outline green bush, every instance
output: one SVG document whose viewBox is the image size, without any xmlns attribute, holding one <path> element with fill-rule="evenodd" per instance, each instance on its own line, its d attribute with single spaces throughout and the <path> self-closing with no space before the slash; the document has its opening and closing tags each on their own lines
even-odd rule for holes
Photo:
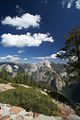
<svg viewBox="0 0 80 120">
<path fill-rule="evenodd" d="M 3 103 L 14 105 L 22 107 L 27 111 L 31 111 L 41 113 L 47 115 L 57 115 L 58 113 L 58 109 L 57 105 L 53 102 L 49 96 L 44 95 L 39 91 L 37 89 L 31 88 L 26 89 L 26 88 L 19 86 L 17 86 L 16 89 L 10 90 L 4 91 L 6 92 L 1 92 L 0 95 L 0 102 Z"/>
</svg>

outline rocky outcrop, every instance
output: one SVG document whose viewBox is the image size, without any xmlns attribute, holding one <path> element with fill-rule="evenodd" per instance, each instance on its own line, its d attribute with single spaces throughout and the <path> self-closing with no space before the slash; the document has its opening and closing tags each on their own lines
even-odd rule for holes
<svg viewBox="0 0 80 120">
<path fill-rule="evenodd" d="M 36 82 L 40 82 L 45 83 L 43 82 L 47 83 L 51 90 L 59 93 L 62 93 L 62 89 L 65 84 L 63 80 L 59 74 L 52 68 L 49 66 L 45 66 L 45 63 L 44 65 L 37 69 L 37 71 L 33 73 L 33 78 Z"/>
<path fill-rule="evenodd" d="M 61 111 L 59 116 L 54 116 L 56 117 L 52 116 L 46 116 L 38 113 L 32 112 L 27 112 L 22 108 L 14 106 L 13 106 L 6 104 L 1 104 L 0 102 L 0 120 L 80 120 L 80 117 L 76 115 L 72 109 L 70 109 L 72 108 L 68 106 L 63 104 L 56 101 L 54 102 L 58 102 L 57 103 Z"/>
<path fill-rule="evenodd" d="M 13 64 L 9 63 L 2 63 L 0 66 L 0 71 L 4 71 L 8 73 L 10 76 L 15 77 L 16 76 L 19 69 L 18 65 Z"/>
<path fill-rule="evenodd" d="M 19 107 L 7 105 L 5 104 L 0 104 L 0 120 L 46 120 L 44 119 L 49 120 L 63 120 L 59 117 L 52 117 L 54 116 L 51 117 L 39 114 L 40 113 L 27 112 L 23 109 Z"/>
<path fill-rule="evenodd" d="M 0 85 L 0 92 L 1 92 L 11 89 L 16 89 L 10 85 L 12 84 L 10 83 L 6 84 L 2 83 Z"/>
</svg>

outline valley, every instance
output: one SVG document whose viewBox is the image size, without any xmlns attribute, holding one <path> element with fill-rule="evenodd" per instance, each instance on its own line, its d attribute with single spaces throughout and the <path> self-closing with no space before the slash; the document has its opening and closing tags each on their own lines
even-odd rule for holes
<svg viewBox="0 0 80 120">
<path fill-rule="evenodd" d="M 44 116 L 43 115 L 43 119 L 37 117 L 36 119 L 44 120 L 44 118 L 50 120 L 78 120 L 80 119 L 76 114 L 76 112 L 74 108 L 72 100 L 70 101 L 69 97 L 66 92 L 67 90 L 66 83 L 67 85 L 66 80 L 67 78 L 65 69 L 63 64 L 58 64 L 52 63 L 48 61 L 45 61 L 45 62 L 33 64 L 26 64 L 26 65 L 7 63 L 2 63 L 0 66 L 0 103 L 7 104 L 18 107 L 18 106 L 24 109 L 28 112 L 32 111 L 32 113 L 36 112 L 37 113 L 46 115 L 51 116 L 55 116 L 60 118 L 55 118 Z M 15 76 L 13 75 L 14 73 L 15 70 Z M 74 117 L 72 116 L 75 116 L 75 119 L 73 119 Z M 28 120 L 26 119 L 21 119 L 24 120 Z M 41 116 L 42 115 L 38 116 L 41 117 Z M 71 94 L 70 95 L 71 97 Z"/>
</svg>

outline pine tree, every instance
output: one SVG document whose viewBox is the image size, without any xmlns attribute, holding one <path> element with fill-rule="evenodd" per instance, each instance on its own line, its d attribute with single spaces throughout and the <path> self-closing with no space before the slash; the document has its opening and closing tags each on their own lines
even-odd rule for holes
<svg viewBox="0 0 80 120">
<path fill-rule="evenodd" d="M 73 80 L 71 81 L 76 80 L 78 80 L 79 82 L 80 78 L 80 28 L 73 28 L 75 29 L 71 29 L 73 30 L 67 34 L 69 35 L 66 37 L 66 41 L 63 48 L 60 50 L 65 51 L 64 54 L 57 54 L 57 56 L 61 58 L 66 60 L 67 62 L 67 64 L 65 65 L 67 72 L 67 73 L 69 80 Z"/>
</svg>

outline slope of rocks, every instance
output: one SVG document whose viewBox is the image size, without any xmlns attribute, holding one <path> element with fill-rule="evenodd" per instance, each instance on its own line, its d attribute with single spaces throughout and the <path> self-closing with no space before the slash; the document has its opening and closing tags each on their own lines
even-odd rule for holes
<svg viewBox="0 0 80 120">
<path fill-rule="evenodd" d="M 71 107 L 62 103 L 60 103 L 57 101 L 55 101 L 58 105 L 60 109 L 59 117 L 50 116 L 46 116 L 38 113 L 33 112 L 29 111 L 31 112 L 26 112 L 23 108 L 9 105 L 8 104 L 4 104 L 0 103 L 0 120 L 80 120 L 80 117 L 75 114 L 74 110 L 71 109 Z"/>
<path fill-rule="evenodd" d="M 1 104 L 0 102 L 0 120 L 46 120 L 44 119 L 49 120 L 62 120 L 58 117 L 55 117 L 51 116 L 51 117 L 43 115 L 36 113 L 31 112 L 27 112 L 23 109 L 19 107 L 7 105 L 5 104 Z"/>
</svg>

